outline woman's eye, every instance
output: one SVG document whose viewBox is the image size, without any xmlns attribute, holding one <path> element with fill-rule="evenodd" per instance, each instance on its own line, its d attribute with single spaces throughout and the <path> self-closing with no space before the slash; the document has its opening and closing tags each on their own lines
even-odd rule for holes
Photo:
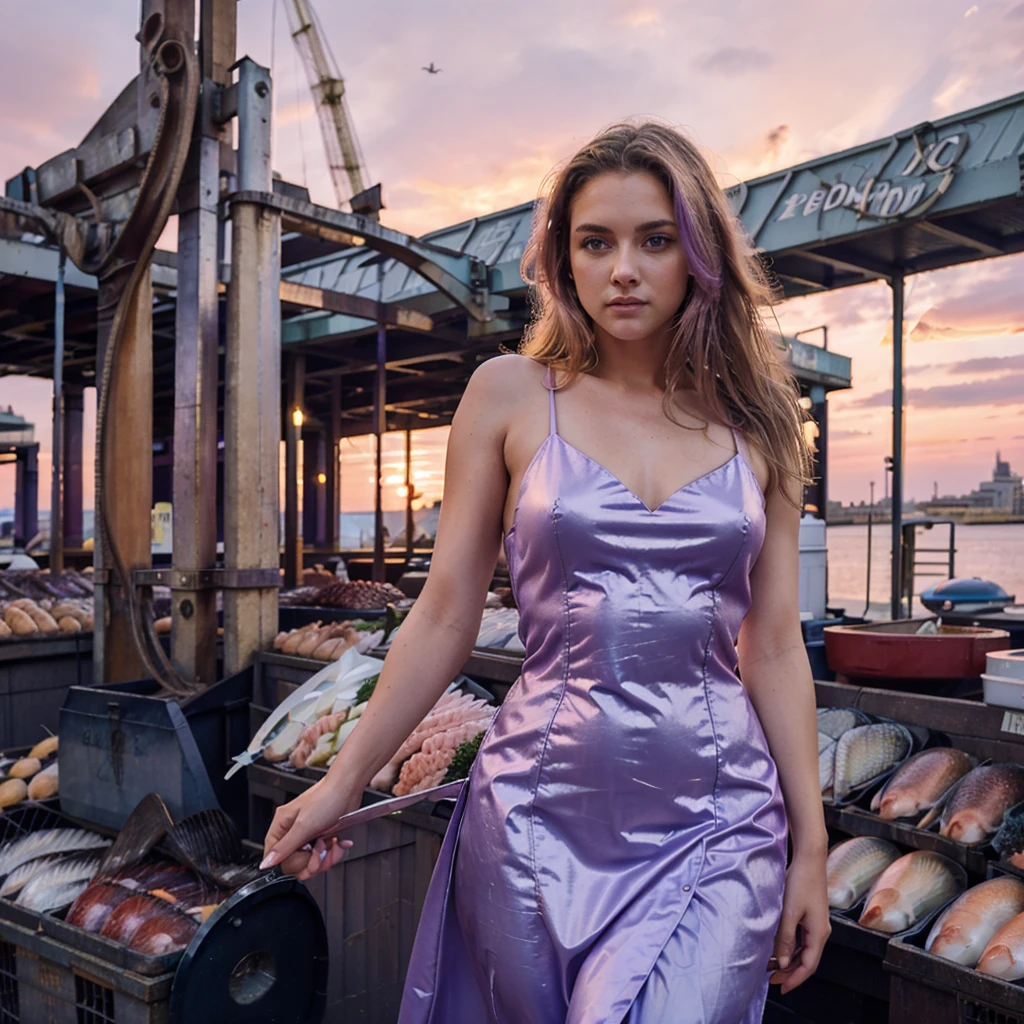
<svg viewBox="0 0 1024 1024">
<path fill-rule="evenodd" d="M 605 241 L 599 237 L 595 236 L 590 236 L 592 237 L 585 238 L 582 243 L 582 248 L 592 251 L 595 251 L 606 245 Z"/>
<path fill-rule="evenodd" d="M 663 248 L 672 243 L 673 239 L 669 236 L 665 235 L 652 235 L 647 239 L 647 243 L 653 248 Z"/>
</svg>

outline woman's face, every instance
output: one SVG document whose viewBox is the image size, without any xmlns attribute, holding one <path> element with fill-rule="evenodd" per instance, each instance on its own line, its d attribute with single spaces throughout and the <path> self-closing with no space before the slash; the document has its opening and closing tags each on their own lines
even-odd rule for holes
<svg viewBox="0 0 1024 1024">
<path fill-rule="evenodd" d="M 604 173 L 591 180 L 577 192 L 570 209 L 570 264 L 578 298 L 595 325 L 595 332 L 622 341 L 641 341 L 663 336 L 683 301 L 689 273 L 668 191 L 658 179 L 644 171 L 624 174 Z"/>
</svg>

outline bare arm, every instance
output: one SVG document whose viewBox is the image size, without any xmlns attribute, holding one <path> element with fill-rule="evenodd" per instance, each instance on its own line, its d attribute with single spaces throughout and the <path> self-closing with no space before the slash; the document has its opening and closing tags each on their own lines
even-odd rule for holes
<svg viewBox="0 0 1024 1024">
<path fill-rule="evenodd" d="M 511 402 L 501 366 L 485 363 L 474 373 L 453 420 L 447 448 L 444 497 L 429 574 L 421 594 L 401 626 L 386 657 L 375 691 L 358 725 L 339 752 L 326 777 L 300 797 L 279 809 L 265 841 L 266 865 L 283 862 L 283 869 L 304 878 L 340 860 L 341 851 L 317 849 L 312 855 L 294 852 L 329 826 L 344 812 L 358 805 L 364 787 L 417 726 L 467 660 L 478 633 L 485 598 L 500 548 L 502 516 L 508 485 L 503 449 Z"/>
<path fill-rule="evenodd" d="M 799 551 L 799 513 L 778 490 L 767 499 L 767 526 L 763 547 L 751 575 L 752 603 L 739 635 L 740 673 L 760 720 L 778 770 L 789 822 L 793 851 L 776 951 L 782 970 L 775 979 L 787 991 L 804 981 L 815 969 L 829 931 L 825 878 L 827 842 L 817 770 L 817 733 L 813 682 L 800 628 L 798 609 Z M 796 959 L 792 955 L 801 945 L 805 951 Z"/>
</svg>

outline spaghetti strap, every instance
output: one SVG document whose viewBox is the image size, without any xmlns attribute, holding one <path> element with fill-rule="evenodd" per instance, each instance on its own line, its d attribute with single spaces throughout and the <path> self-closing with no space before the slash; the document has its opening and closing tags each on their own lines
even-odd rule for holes
<svg viewBox="0 0 1024 1024">
<path fill-rule="evenodd" d="M 745 462 L 750 463 L 747 444 L 740 429 L 733 426 L 731 429 L 736 447 L 737 453 Z"/>
<path fill-rule="evenodd" d="M 554 388 L 552 372 L 549 365 L 546 370 L 545 381 L 545 386 L 549 393 L 549 436 L 553 436 L 557 435 L 557 426 L 555 409 Z"/>
</svg>

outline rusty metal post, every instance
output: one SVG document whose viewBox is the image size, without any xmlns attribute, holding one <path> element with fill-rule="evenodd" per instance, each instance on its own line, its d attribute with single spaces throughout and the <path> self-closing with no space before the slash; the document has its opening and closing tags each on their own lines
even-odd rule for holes
<svg viewBox="0 0 1024 1024">
<path fill-rule="evenodd" d="M 62 249 L 59 255 L 55 295 L 53 404 L 52 425 L 51 507 L 50 516 L 49 568 L 51 573 L 64 572 L 64 543 L 62 495 L 63 413 L 63 378 L 65 311 L 65 276 L 66 254 Z"/>
<path fill-rule="evenodd" d="M 331 378 L 331 409 L 327 437 L 325 475 L 326 473 L 325 496 L 326 524 L 325 547 L 332 552 L 338 551 L 340 544 L 339 532 L 340 504 L 340 453 L 339 449 L 341 430 L 341 375 Z"/>
<path fill-rule="evenodd" d="M 228 290 L 224 425 L 225 563 L 227 570 L 262 569 L 277 572 L 279 564 L 279 453 L 281 436 L 280 343 L 280 215 L 269 209 L 241 201 L 231 206 L 231 281 Z M 246 58 L 238 64 L 238 186 L 240 190 L 271 191 L 271 84 L 269 71 Z M 278 587 L 265 587 L 224 591 L 224 670 L 229 675 L 246 667 L 256 651 L 270 648 L 278 629 Z"/>
<path fill-rule="evenodd" d="M 412 461 L 412 441 L 411 437 L 412 431 L 407 427 L 405 431 L 405 482 L 406 492 L 405 496 L 406 502 L 406 558 L 412 557 L 413 552 L 414 517 L 413 512 L 413 488 L 411 467 Z"/>
<path fill-rule="evenodd" d="M 230 142 L 230 126 L 219 126 L 213 119 L 213 98 L 218 87 L 229 85 L 236 37 L 235 4 L 224 0 L 202 0 L 201 9 L 200 60 L 202 79 L 200 104 L 185 172 L 178 193 L 178 236 L 176 320 L 173 500 L 173 568 L 182 571 L 181 580 L 194 578 L 194 570 L 213 569 L 216 563 L 216 538 L 218 370 L 218 213 L 221 145 Z M 178 584 L 178 575 L 172 575 L 172 660 L 182 677 L 206 684 L 216 680 L 216 592 L 212 589 L 192 590 Z"/>
<path fill-rule="evenodd" d="M 63 493 L 62 497 L 63 509 L 62 519 L 64 543 L 67 548 L 81 548 L 83 544 L 83 434 L 84 400 L 83 390 L 80 386 L 64 385 Z"/>
<path fill-rule="evenodd" d="M 902 515 L 905 445 L 904 440 L 904 337 L 903 330 L 904 308 L 904 276 L 896 273 L 890 281 L 892 296 L 893 361 L 892 368 L 892 448 L 891 531 L 891 589 L 890 612 L 893 620 L 903 616 L 903 581 L 905 568 L 904 563 Z M 907 608 L 907 615 L 911 614 L 912 608 Z M 911 594 L 910 606 L 913 601 Z"/>
<path fill-rule="evenodd" d="M 378 323 L 376 353 L 376 371 L 374 397 L 374 429 L 376 445 L 376 454 L 375 461 L 374 550 L 372 576 L 373 582 L 384 583 L 386 578 L 386 569 L 383 530 L 384 526 L 382 498 L 383 454 L 383 437 L 386 431 L 387 418 L 386 411 L 386 359 L 387 337 L 386 326 L 382 318 Z"/>
<path fill-rule="evenodd" d="M 286 373 L 286 406 L 284 420 L 285 444 L 284 574 L 283 583 L 284 587 L 295 587 L 301 582 L 303 563 L 303 541 L 299 527 L 300 520 L 298 490 L 298 450 L 303 419 L 305 356 L 301 354 L 293 354 L 288 358 Z"/>
<path fill-rule="evenodd" d="M 141 279 L 128 315 L 113 374 L 108 405 L 106 445 L 116 471 L 107 474 L 104 495 L 111 535 L 116 537 L 127 571 L 151 567 L 152 437 L 152 275 L 148 269 Z M 97 523 L 94 553 L 94 680 L 97 684 L 142 679 L 149 674 L 132 635 L 127 593 L 106 576 L 111 567 L 102 542 L 102 533 Z M 123 281 L 116 275 L 99 281 L 98 295 L 97 366 L 102 369 L 114 313 L 123 289 Z M 105 384 L 97 375 L 97 393 Z"/>
</svg>

